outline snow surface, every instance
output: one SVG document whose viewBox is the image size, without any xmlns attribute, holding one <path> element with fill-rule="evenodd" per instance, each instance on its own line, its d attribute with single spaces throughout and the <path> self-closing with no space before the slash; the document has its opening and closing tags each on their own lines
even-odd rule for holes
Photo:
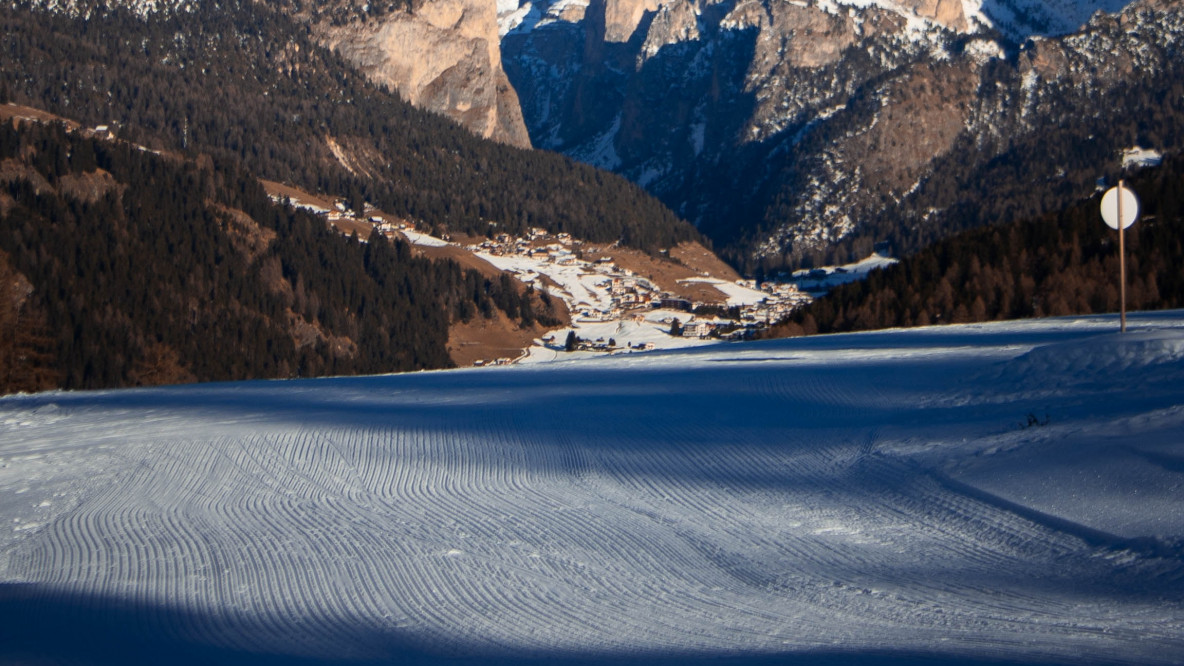
<svg viewBox="0 0 1184 666">
<path fill-rule="evenodd" d="M 580 310 L 591 309 L 607 312 L 612 307 L 611 294 L 600 285 L 610 279 L 607 275 L 591 271 L 579 264 L 560 264 L 545 258 L 531 257 L 516 254 L 496 255 L 473 248 L 475 255 L 487 261 L 500 270 L 511 272 L 525 283 L 532 284 L 543 274 L 559 287 L 548 287 L 549 291 L 563 299 L 577 317 Z"/>
<path fill-rule="evenodd" d="M 777 663 L 1170 664 L 1184 656 L 1184 311 L 1129 316 L 1130 332 L 1119 335 L 1115 316 L 940 327 L 726 345 L 583 361 L 358 378 L 213 384 L 136 390 L 50 393 L 0 398 L 0 663 L 366 664 L 399 662 L 516 663 Z"/>
<path fill-rule="evenodd" d="M 539 17 L 539 12 L 531 2 L 523 2 L 520 7 L 517 0 L 497 0 L 497 15 L 499 38 L 513 31 L 524 24 L 533 15 L 533 24 L 537 24 Z"/>
<path fill-rule="evenodd" d="M 669 334 L 673 318 L 685 324 L 694 316 L 689 313 L 675 310 L 656 309 L 637 313 L 643 319 L 637 322 L 634 318 L 612 319 L 601 321 L 577 319 L 571 327 L 548 332 L 554 341 L 547 345 L 538 339 L 518 362 L 527 364 L 565 360 L 576 360 L 604 356 L 606 352 L 594 351 L 579 351 L 567 352 L 562 350 L 568 333 L 574 331 L 579 338 L 593 342 L 615 340 L 620 348 L 612 354 L 634 353 L 628 348 L 648 344 L 657 350 L 669 350 L 720 344 L 719 339 L 690 337 L 676 337 Z"/>
<path fill-rule="evenodd" d="M 452 244 L 447 241 L 415 230 L 410 228 L 402 228 L 398 231 L 412 244 L 428 247 L 443 247 Z"/>
<path fill-rule="evenodd" d="M 1096 12 L 1118 13 L 1134 0 L 963 0 L 963 6 L 968 16 L 983 24 L 993 26 L 1016 39 L 1037 35 L 1054 36 L 1071 33 L 1081 29 Z M 978 3 L 977 12 L 972 8 Z"/>
<path fill-rule="evenodd" d="M 497 0 L 497 10 L 499 30 L 499 37 L 504 37 L 511 32 L 526 33 L 535 29 L 568 22 L 563 16 L 572 7 L 588 7 L 589 0 L 557 0 L 553 2 L 546 0 L 538 0 L 534 2 L 527 0 Z"/>
<path fill-rule="evenodd" d="M 1162 162 L 1163 156 L 1160 152 L 1153 149 L 1147 149 L 1136 146 L 1131 148 L 1123 150 L 1123 168 L 1137 167 L 1141 168 L 1159 166 Z"/>
<path fill-rule="evenodd" d="M 830 266 L 813 269 L 801 269 L 794 272 L 791 280 L 798 288 L 814 297 L 821 296 L 836 286 L 864 279 L 871 271 L 895 264 L 898 260 L 878 253 L 874 253 L 859 261 L 841 266 Z"/>
</svg>

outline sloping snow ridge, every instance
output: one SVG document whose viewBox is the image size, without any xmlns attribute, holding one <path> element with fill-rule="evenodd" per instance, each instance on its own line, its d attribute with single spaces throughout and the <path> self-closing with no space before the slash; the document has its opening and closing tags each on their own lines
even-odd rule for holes
<svg viewBox="0 0 1184 666">
<path fill-rule="evenodd" d="M 1032 320 L 735 344 L 570 362 L 358 378 L 213 384 L 136 390 L 49 393 L 0 398 L 0 663 L 161 664 L 345 664 L 432 663 L 1179 664 L 1184 651 L 1184 311 L 1131 315 L 1129 333 L 1119 335 L 1115 316 Z"/>
<path fill-rule="evenodd" d="M 812 269 L 799 269 L 792 274 L 791 280 L 798 288 L 814 297 L 823 295 L 835 287 L 864 279 L 871 271 L 890 266 L 898 262 L 898 260 L 878 253 L 874 253 L 859 261 L 839 266 L 829 266 Z"/>
<path fill-rule="evenodd" d="M 1141 331 L 1136 333 L 1119 334 L 1082 341 L 1038 347 L 1020 357 L 1007 368 L 1008 372 L 1017 374 L 1032 383 L 1056 377 L 1061 379 L 1061 384 L 1077 382 L 1101 383 L 1108 391 L 1120 387 L 1135 390 L 1147 379 L 1149 374 L 1166 371 L 1173 374 L 1178 364 L 1184 361 L 1184 338 L 1160 331 Z"/>
</svg>

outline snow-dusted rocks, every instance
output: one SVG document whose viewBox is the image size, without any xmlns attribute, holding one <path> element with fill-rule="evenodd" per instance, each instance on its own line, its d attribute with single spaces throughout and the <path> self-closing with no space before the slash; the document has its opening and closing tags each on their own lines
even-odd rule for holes
<svg viewBox="0 0 1184 666">
<path fill-rule="evenodd" d="M 1047 320 L 820 337 L 494 370 L 7 397 L 0 405 L 0 661 L 115 663 L 379 663 L 452 657 L 509 664 L 525 658 L 594 663 L 785 658 L 820 663 L 922 658 L 989 663 L 1177 663 L 1184 650 L 1184 509 L 1179 501 L 1184 453 L 1184 312 L 1132 315 L 1130 334 L 1119 336 L 1112 317 Z"/>
<path fill-rule="evenodd" d="M 795 267 L 864 254 L 875 241 L 909 236 L 919 227 L 932 227 L 934 239 L 966 221 L 958 206 L 981 211 L 980 201 L 1011 187 L 982 177 L 1017 144 L 1050 135 L 1047 128 L 1084 123 L 1083 114 L 1099 115 L 1098 126 L 1113 126 L 1121 105 L 1096 98 L 1126 86 L 1153 91 L 1167 88 L 1178 74 L 1159 76 L 1179 60 L 1171 45 L 1179 42 L 1179 3 L 1123 0 L 620 0 L 595 0 L 577 21 L 524 21 L 502 38 L 503 63 L 518 93 L 533 144 L 623 174 L 669 204 L 748 270 Z M 1055 135 L 1056 148 L 1018 152 L 1030 158 L 1024 167 L 1050 181 L 1086 170 L 1085 161 L 1059 158 L 1084 143 L 1109 144 L 1097 131 L 1073 127 L 1073 136 Z M 1047 201 L 1037 214 L 1069 204 L 1067 198 Z M 1131 117 L 1159 117 L 1153 109 L 1127 111 Z M 642 8 L 648 18 L 637 23 L 627 11 Z M 1117 20 L 1097 12 L 1122 12 Z"/>
</svg>

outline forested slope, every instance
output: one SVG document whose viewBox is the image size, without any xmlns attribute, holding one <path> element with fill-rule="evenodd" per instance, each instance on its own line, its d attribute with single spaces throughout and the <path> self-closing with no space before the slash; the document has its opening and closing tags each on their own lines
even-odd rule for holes
<svg viewBox="0 0 1184 666">
<path fill-rule="evenodd" d="M 1100 220 L 1099 193 L 1062 211 L 1026 221 L 968 231 L 939 242 L 890 267 L 871 273 L 865 281 L 843 285 L 794 315 L 792 320 L 774 329 L 773 335 L 784 335 L 1079 314 L 1117 312 L 1120 306 L 1118 236 Z M 1142 218 L 1126 234 L 1128 311 L 1184 307 L 1184 157 L 1178 156 L 1135 177 L 1130 183 L 1141 198 Z"/>
<path fill-rule="evenodd" d="M 553 153 L 522 150 L 478 139 L 452 121 L 410 106 L 393 93 L 374 87 L 337 55 L 317 46 L 305 25 L 263 3 L 234 0 L 158 10 L 143 17 L 94 3 L 89 18 L 22 7 L 1 7 L 0 100 L 29 104 L 91 125 L 117 123 L 120 135 L 155 148 L 201 151 L 223 158 L 237 158 L 259 176 L 326 193 L 367 199 L 385 210 L 443 229 L 483 234 L 493 229 L 513 232 L 536 226 L 598 242 L 616 241 L 654 251 L 698 236 L 696 231 L 631 182 Z"/>
<path fill-rule="evenodd" d="M 449 322 L 492 316 L 496 307 L 527 327 L 549 312 L 535 309 L 541 303 L 509 279 L 493 280 L 451 262 L 414 257 L 405 242 L 390 242 L 377 233 L 367 244 L 340 235 L 311 213 L 274 205 L 253 175 L 232 162 L 158 155 L 125 142 L 90 139 L 56 124 L 0 124 L 0 392 L 58 387 L 89 388 L 195 381 L 389 372 L 451 366 L 446 347 Z"/>
</svg>

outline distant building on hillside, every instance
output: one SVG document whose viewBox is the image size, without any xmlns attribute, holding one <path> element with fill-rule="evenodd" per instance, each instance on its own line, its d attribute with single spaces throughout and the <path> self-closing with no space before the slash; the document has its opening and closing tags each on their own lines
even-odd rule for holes
<svg viewBox="0 0 1184 666">
<path fill-rule="evenodd" d="M 657 301 L 657 307 L 664 309 L 671 309 L 689 311 L 693 309 L 693 303 L 686 299 L 670 297 L 664 297 Z"/>
</svg>

